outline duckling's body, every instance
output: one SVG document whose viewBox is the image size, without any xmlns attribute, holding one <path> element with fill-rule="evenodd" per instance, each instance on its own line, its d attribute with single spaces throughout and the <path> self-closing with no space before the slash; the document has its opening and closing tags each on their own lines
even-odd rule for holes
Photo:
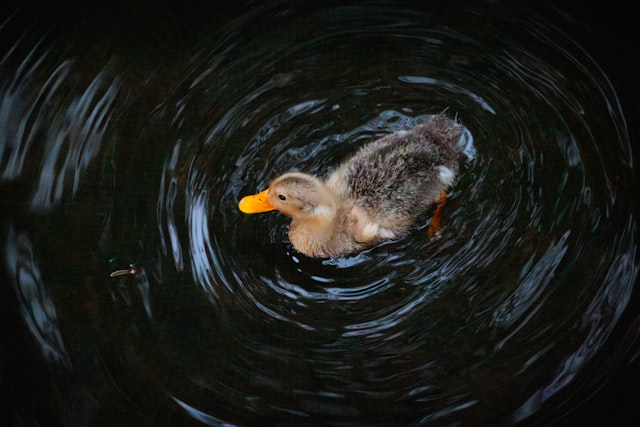
<svg viewBox="0 0 640 427">
<path fill-rule="evenodd" d="M 412 129 L 391 134 L 365 145 L 353 156 L 340 165 L 324 180 L 302 173 L 287 173 L 272 181 L 268 189 L 257 195 L 245 197 L 240 203 L 240 208 L 243 212 L 250 213 L 276 209 L 293 218 L 290 225 L 289 236 L 294 248 L 311 257 L 329 257 L 358 252 L 384 240 L 401 238 L 408 234 L 418 215 L 441 200 L 441 195 L 449 189 L 458 173 L 461 127 L 452 120 L 443 115 L 436 115 Z M 268 202 L 258 207 L 259 201 Z"/>
</svg>

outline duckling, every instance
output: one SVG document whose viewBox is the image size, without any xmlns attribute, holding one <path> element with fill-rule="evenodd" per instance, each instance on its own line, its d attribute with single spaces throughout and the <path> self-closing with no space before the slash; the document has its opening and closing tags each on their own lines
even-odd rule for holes
<svg viewBox="0 0 640 427">
<path fill-rule="evenodd" d="M 277 210 L 292 218 L 289 228 L 289 238 L 295 249 L 311 257 L 334 257 L 359 252 L 384 240 L 399 239 L 409 234 L 417 216 L 433 205 L 438 206 L 428 230 L 430 235 L 439 233 L 440 213 L 448 192 L 458 173 L 461 150 L 459 142 L 463 127 L 440 113 L 409 130 L 393 133 L 365 145 L 324 179 L 298 172 L 286 173 L 274 179 L 264 191 L 241 199 L 238 209 L 247 214 Z"/>
</svg>

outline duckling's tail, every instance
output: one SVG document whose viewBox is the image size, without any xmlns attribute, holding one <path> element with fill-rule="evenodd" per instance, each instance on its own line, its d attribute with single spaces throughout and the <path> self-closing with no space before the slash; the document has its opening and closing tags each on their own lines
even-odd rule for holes
<svg viewBox="0 0 640 427">
<path fill-rule="evenodd" d="M 425 122 L 430 132 L 435 138 L 435 140 L 444 141 L 451 141 L 468 160 L 473 160 L 476 155 L 476 150 L 474 146 L 474 139 L 472 134 L 469 129 L 460 122 L 457 115 L 453 119 L 443 113 L 431 115 Z"/>
</svg>

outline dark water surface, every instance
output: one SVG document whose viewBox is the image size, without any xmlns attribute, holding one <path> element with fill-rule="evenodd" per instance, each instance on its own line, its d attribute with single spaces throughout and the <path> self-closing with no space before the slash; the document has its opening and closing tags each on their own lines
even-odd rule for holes
<svg viewBox="0 0 640 427">
<path fill-rule="evenodd" d="M 558 7 L 480 1 L 434 4 L 391 2 L 318 2 L 304 8 L 294 2 L 274 1 L 203 8 L 111 5 L 37 10 L 25 8 L 6 15 L 0 27 L 0 164 L 2 266 L 7 275 L 1 286 L 1 408 L 12 425 L 495 425 L 568 423 L 596 413 L 582 405 L 608 383 L 607 392 L 627 396 L 615 383 L 637 356 L 640 312 L 635 287 L 639 272 L 636 145 L 637 111 L 618 96 L 636 93 L 636 85 L 614 61 L 624 41 L 607 50 L 595 27 Z M 357 255 L 325 260 L 309 259 L 295 251 L 287 240 L 287 218 L 276 213 L 245 217 L 236 208 L 240 197 L 264 188 L 278 173 L 296 169 L 321 175 L 366 141 L 412 126 L 427 115 L 445 111 L 467 127 L 468 157 L 444 213 L 442 238 L 428 240 L 423 218 L 414 234 L 401 241 L 384 243 Z"/>
</svg>

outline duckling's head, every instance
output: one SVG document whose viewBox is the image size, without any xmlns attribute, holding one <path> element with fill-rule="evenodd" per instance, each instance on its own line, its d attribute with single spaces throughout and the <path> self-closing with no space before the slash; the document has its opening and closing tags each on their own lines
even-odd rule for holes
<svg viewBox="0 0 640 427">
<path fill-rule="evenodd" d="M 244 213 L 251 214 L 276 210 L 295 219 L 304 220 L 309 220 L 322 218 L 331 219 L 336 213 L 336 203 L 335 198 L 325 185 L 318 178 L 303 173 L 293 172 L 284 174 L 272 181 L 267 189 L 257 194 L 242 198 L 239 204 L 239 209 Z"/>
</svg>

